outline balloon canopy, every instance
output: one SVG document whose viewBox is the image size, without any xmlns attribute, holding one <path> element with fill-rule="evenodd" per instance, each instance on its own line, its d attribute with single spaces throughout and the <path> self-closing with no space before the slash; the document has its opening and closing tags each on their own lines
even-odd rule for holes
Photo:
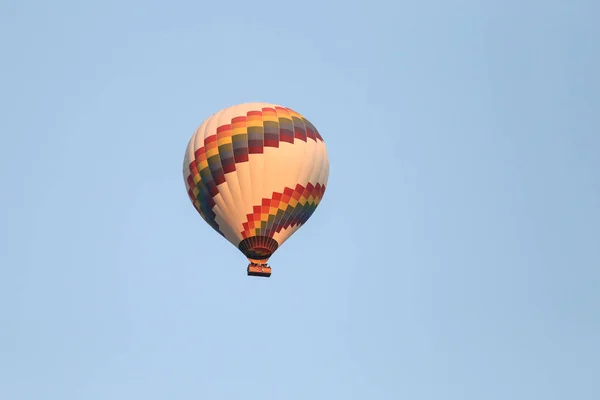
<svg viewBox="0 0 600 400">
<path fill-rule="evenodd" d="M 269 257 L 309 219 L 319 204 L 325 192 L 329 171 L 329 163 L 325 144 L 319 132 L 305 117 L 286 107 L 268 103 L 247 103 L 226 108 L 207 118 L 191 137 L 184 157 L 183 174 L 188 194 L 196 210 L 211 227 L 236 247 L 249 259 L 248 275 L 270 276 L 271 270 L 266 264 Z"/>
</svg>

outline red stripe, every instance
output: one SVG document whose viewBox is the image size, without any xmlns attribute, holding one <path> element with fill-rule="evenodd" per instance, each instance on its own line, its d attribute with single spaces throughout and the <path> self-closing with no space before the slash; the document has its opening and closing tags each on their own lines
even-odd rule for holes
<svg viewBox="0 0 600 400">
<path fill-rule="evenodd" d="M 226 182 L 222 169 L 218 169 L 220 170 L 215 171 L 214 178 L 216 185 L 219 185 L 225 182 Z"/>
<path fill-rule="evenodd" d="M 249 160 L 249 158 L 247 153 L 243 153 L 245 154 L 236 155 L 235 158 L 236 165 L 237 163 L 248 162 Z"/>
<path fill-rule="evenodd" d="M 280 142 L 285 142 L 293 144 L 294 143 L 294 139 L 293 135 L 280 135 Z"/>
<path fill-rule="evenodd" d="M 225 174 L 230 173 L 236 171 L 235 164 L 233 163 L 229 164 L 224 164 L 223 166 L 223 170 Z"/>
<path fill-rule="evenodd" d="M 204 142 L 205 144 L 205 146 L 210 143 L 218 141 L 217 140 L 217 134 L 206 137 Z"/>
<path fill-rule="evenodd" d="M 219 126 L 216 131 L 218 133 L 216 134 L 221 133 L 225 131 L 231 130 L 231 126 L 230 124 L 226 124 L 226 125 Z"/>
<path fill-rule="evenodd" d="M 294 138 L 299 139 L 305 142 L 307 141 L 306 136 L 304 133 L 299 130 L 295 130 L 294 133 Z"/>
</svg>

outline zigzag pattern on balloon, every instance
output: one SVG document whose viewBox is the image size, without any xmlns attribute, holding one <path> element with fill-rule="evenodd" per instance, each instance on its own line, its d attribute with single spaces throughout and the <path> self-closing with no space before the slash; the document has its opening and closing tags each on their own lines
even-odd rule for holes
<svg viewBox="0 0 600 400">
<path fill-rule="evenodd" d="M 304 187 L 298 183 L 294 189 L 287 187 L 280 193 L 274 192 L 271 198 L 263 198 L 261 205 L 253 207 L 253 213 L 247 215 L 247 222 L 243 222 L 243 231 L 241 232 L 244 239 L 254 236 L 261 236 L 272 237 L 275 233 L 287 228 L 302 225 L 309 219 L 317 207 L 325 192 L 325 186 L 318 183 L 315 185 L 309 183 Z"/>
<path fill-rule="evenodd" d="M 235 164 L 249 162 L 249 154 L 262 154 L 265 147 L 279 147 L 281 142 L 293 144 L 295 140 L 308 141 L 324 141 L 315 127 L 305 117 L 288 108 L 275 106 L 273 107 L 264 107 L 260 110 L 248 111 L 245 116 L 232 117 L 230 124 L 225 124 L 218 127 L 215 134 L 207 136 L 204 140 L 204 145 L 196 150 L 189 164 L 190 173 L 186 179 L 189 187 L 188 194 L 195 208 L 206 222 L 215 230 L 223 235 L 215 220 L 216 216 L 212 209 L 215 205 L 213 198 L 219 193 L 218 186 L 225 182 L 225 175 L 236 171 Z"/>
</svg>

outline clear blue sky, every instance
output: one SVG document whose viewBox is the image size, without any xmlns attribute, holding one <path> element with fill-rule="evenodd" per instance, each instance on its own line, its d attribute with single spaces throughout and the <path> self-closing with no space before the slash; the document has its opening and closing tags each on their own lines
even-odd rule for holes
<svg viewBox="0 0 600 400">
<path fill-rule="evenodd" d="M 52 2 L 8 0 L 0 5 L 1 206 L 0 299 L 0 400 L 261 399 L 595 400 L 600 398 L 600 112 L 600 3 L 592 1 L 474 1 L 206 2 L 152 1 Z M 180 168 L 189 136 L 206 117 L 226 106 L 249 101 L 277 102 L 301 112 L 317 126 L 327 142 L 331 165 L 328 193 L 310 221 L 270 259 L 275 271 L 271 279 L 247 278 L 245 257 L 202 222 L 187 198 Z"/>
</svg>

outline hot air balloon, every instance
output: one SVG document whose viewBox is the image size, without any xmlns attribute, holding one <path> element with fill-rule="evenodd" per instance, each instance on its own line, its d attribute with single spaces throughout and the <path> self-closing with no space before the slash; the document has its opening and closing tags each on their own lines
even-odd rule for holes
<svg viewBox="0 0 600 400">
<path fill-rule="evenodd" d="M 266 263 L 279 247 L 309 219 L 319 204 L 325 192 L 329 173 L 329 163 L 325 144 L 321 135 L 308 119 L 288 107 L 267 103 L 246 103 L 225 108 L 205 120 L 193 134 L 187 147 L 183 167 L 184 180 L 189 197 L 195 208 L 207 224 L 231 243 L 248 258 L 247 275 L 271 277 L 271 267 Z"/>
</svg>

